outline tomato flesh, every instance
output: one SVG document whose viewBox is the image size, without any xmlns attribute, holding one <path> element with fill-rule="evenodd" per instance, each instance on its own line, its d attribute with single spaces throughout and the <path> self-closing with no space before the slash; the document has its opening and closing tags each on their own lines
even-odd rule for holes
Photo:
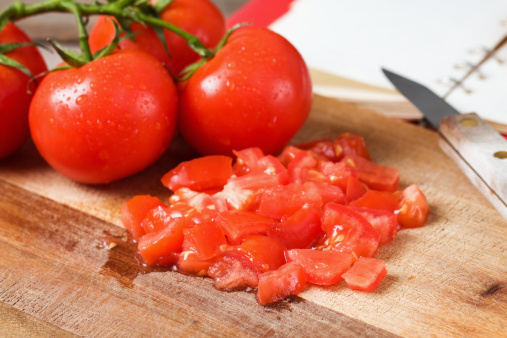
<svg viewBox="0 0 507 338">
<path fill-rule="evenodd" d="M 346 272 L 352 265 L 356 258 L 351 253 L 347 253 L 330 251 L 320 251 L 308 249 L 293 249 L 285 252 L 285 255 L 288 262 L 296 262 L 302 266 L 308 283 L 320 285 L 334 285 L 342 279 L 342 274 Z"/>
<path fill-rule="evenodd" d="M 399 206 L 398 221 L 403 228 L 415 228 L 423 226 L 426 222 L 429 215 L 430 209 L 425 196 L 419 188 L 415 185 L 411 185 L 397 194 L 400 201 Z"/>
<path fill-rule="evenodd" d="M 211 155 L 182 163 L 166 175 L 164 184 L 174 190 L 167 207 L 153 197 L 141 196 L 126 203 L 125 222 L 129 231 L 139 231 L 139 251 L 147 265 L 175 265 L 180 272 L 195 276 L 206 276 L 212 278 L 218 290 L 229 291 L 257 289 L 258 304 L 266 305 L 302 292 L 308 283 L 319 285 L 333 285 L 344 279 L 350 288 L 371 292 L 377 287 L 386 273 L 384 261 L 372 259 L 379 245 L 386 245 L 393 241 L 399 229 L 399 223 L 407 227 L 425 223 L 429 210 L 425 197 L 415 184 L 401 191 L 390 192 L 398 184 L 397 171 L 371 163 L 362 138 L 346 133 L 333 140 L 322 140 L 306 145 L 307 151 L 290 145 L 277 157 L 266 155 L 258 146 L 236 151 L 236 160 L 220 155 Z M 136 202 L 142 206 L 126 208 Z M 227 170 L 207 170 L 213 167 Z M 131 225 L 135 218 L 137 227 Z"/>
<path fill-rule="evenodd" d="M 342 275 L 343 278 L 351 289 L 360 291 L 371 292 L 376 289 L 386 274 L 387 273 L 384 262 L 380 260 L 372 258 L 360 257 L 358 261 L 353 265 L 351 269 L 346 272 Z"/>
<path fill-rule="evenodd" d="M 279 301 L 289 296 L 298 294 L 305 290 L 306 286 L 306 277 L 303 268 L 299 263 L 291 262 L 284 265 L 279 270 L 269 271 L 260 275 L 258 284 L 257 295 L 257 300 L 260 305 L 265 305 Z"/>
<path fill-rule="evenodd" d="M 142 225 L 142 222 L 147 215 L 149 211 L 158 207 L 165 207 L 165 204 L 161 202 L 158 198 L 147 195 L 138 195 L 124 203 L 121 212 L 121 220 L 124 226 L 131 234 L 136 241 L 147 232 Z"/>
<path fill-rule="evenodd" d="M 215 188 L 222 188 L 233 174 L 232 165 L 232 157 L 216 155 L 214 156 L 207 156 L 194 159 L 190 161 L 183 162 L 163 176 L 161 180 L 163 185 L 174 191 L 184 187 L 196 191 L 202 191 Z"/>
</svg>

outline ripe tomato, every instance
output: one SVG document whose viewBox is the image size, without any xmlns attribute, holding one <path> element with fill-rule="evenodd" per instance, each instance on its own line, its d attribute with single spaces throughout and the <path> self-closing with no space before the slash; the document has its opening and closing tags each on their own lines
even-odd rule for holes
<svg viewBox="0 0 507 338">
<path fill-rule="evenodd" d="M 150 55 L 137 51 L 129 51 L 116 53 L 89 63 L 79 68 L 52 72 L 45 77 L 34 96 L 29 113 L 30 128 L 34 142 L 41 154 L 51 166 L 64 175 L 79 182 L 96 184 L 110 182 L 134 174 L 150 165 L 160 157 L 167 148 L 175 132 L 177 101 L 176 88 L 171 78 L 158 61 Z"/>
<path fill-rule="evenodd" d="M 16 151 L 27 139 L 29 135 L 28 118 L 28 111 L 31 99 L 37 85 L 25 74 L 21 70 L 6 66 L 0 65 L 0 159 L 4 158 Z M 35 46 L 25 46 L 4 54 L 9 58 L 18 62 L 25 66 L 35 76 L 48 70 L 41 55 Z M 32 42 L 24 33 L 12 23 L 8 23 L 0 32 L 0 44 L 7 43 L 13 43 Z"/>
<path fill-rule="evenodd" d="M 210 0 L 173 0 L 160 15 L 161 19 L 177 26 L 183 30 L 195 36 L 208 48 L 212 48 L 216 46 L 226 32 L 225 19 L 217 7 Z M 119 49 L 138 49 L 150 53 L 163 63 L 172 75 L 178 75 L 185 67 L 198 59 L 198 55 L 187 46 L 186 40 L 172 32 L 164 29 L 164 36 L 170 56 L 168 55 L 156 33 L 151 27 L 137 23 L 132 23 L 131 28 L 135 35 L 135 41 L 126 39 L 119 43 Z M 90 47 L 93 53 L 110 44 L 115 35 L 115 28 L 113 22 L 109 17 L 100 16 L 90 33 Z"/>
<path fill-rule="evenodd" d="M 306 64 L 299 53 L 285 38 L 267 29 L 244 27 L 231 34 L 227 44 L 209 61 L 195 72 L 189 80 L 181 86 L 181 99 L 179 121 L 180 132 L 190 145 L 203 154 L 220 154 L 231 155 L 232 151 L 252 147 L 260 147 L 265 154 L 278 154 L 305 122 L 310 112 L 312 97 L 312 89 L 310 77 Z"/>
</svg>

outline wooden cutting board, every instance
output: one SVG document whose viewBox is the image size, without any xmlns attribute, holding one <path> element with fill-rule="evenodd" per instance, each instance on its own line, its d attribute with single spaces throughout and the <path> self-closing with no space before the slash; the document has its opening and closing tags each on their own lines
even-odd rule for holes
<svg viewBox="0 0 507 338">
<path fill-rule="evenodd" d="M 334 136 L 346 131 L 364 136 L 375 161 L 399 168 L 402 188 L 414 182 L 426 193 L 432 211 L 427 226 L 418 229 L 402 230 L 392 244 L 379 249 L 376 257 L 385 260 L 388 274 L 374 294 L 349 290 L 343 282 L 331 287 L 311 287 L 299 296 L 272 306 L 260 307 L 252 293 L 227 293 L 216 291 L 210 279 L 189 277 L 162 269 L 151 271 L 142 267 L 136 259 L 135 249 L 118 219 L 122 203 L 136 194 L 152 194 L 166 200 L 170 192 L 159 183 L 160 177 L 179 162 L 197 155 L 178 138 L 166 154 L 152 167 L 127 179 L 104 186 L 86 186 L 66 179 L 47 166 L 30 143 L 14 156 L 0 163 L 0 335 L 50 336 L 61 335 L 98 336 L 313 336 L 502 336 L 507 334 L 507 224 L 449 159 L 439 150 L 437 134 L 412 125 L 390 119 L 350 104 L 316 96 L 311 116 L 293 142 L 299 142 L 322 136 Z M 113 241 L 117 246 L 110 251 L 104 247 Z"/>
</svg>

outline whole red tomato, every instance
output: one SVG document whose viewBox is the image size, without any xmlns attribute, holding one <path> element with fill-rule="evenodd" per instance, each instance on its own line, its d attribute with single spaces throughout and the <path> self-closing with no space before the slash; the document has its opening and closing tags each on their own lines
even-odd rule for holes
<svg viewBox="0 0 507 338">
<path fill-rule="evenodd" d="M 177 103 L 177 95 L 175 86 L 170 76 L 158 60 L 146 53 L 138 51 L 123 51 L 91 62 L 79 68 L 52 72 L 44 78 L 33 98 L 29 114 L 30 129 L 35 144 L 41 154 L 51 166 L 64 175 L 79 182 L 96 184 L 110 182 L 128 176 L 145 168 L 158 159 L 167 148 L 175 132 Z"/>
<path fill-rule="evenodd" d="M 212 48 L 216 46 L 226 32 L 226 26 L 224 17 L 217 7 L 210 0 L 174 0 L 160 15 L 161 19 L 174 25 L 195 36 L 208 48 Z M 176 76 L 187 66 L 198 59 L 198 55 L 187 46 L 186 40 L 168 30 L 164 30 L 165 39 L 170 55 L 168 55 L 154 30 L 148 26 L 135 23 L 130 26 L 135 35 L 135 42 L 127 38 L 118 44 L 120 49 L 140 49 L 148 52 L 164 63 L 169 72 Z M 110 43 L 115 35 L 115 28 L 113 22 L 109 17 L 100 16 L 90 34 L 90 45 L 92 52 L 96 52 Z"/>
<path fill-rule="evenodd" d="M 28 110 L 31 98 L 36 88 L 36 84 L 28 76 L 18 69 L 6 66 L 0 65 L 0 159 L 6 157 L 16 151 L 27 139 L 29 135 L 28 118 Z M 8 58 L 15 60 L 29 69 L 34 76 L 47 71 L 46 65 L 41 55 L 35 46 L 26 46 L 14 50 L 5 54 Z M 12 23 L 8 23 L 0 32 L 0 44 L 7 43 L 11 43 L 32 42 L 24 33 Z"/>
<path fill-rule="evenodd" d="M 196 71 L 188 81 L 181 86 L 179 120 L 180 132 L 190 145 L 203 154 L 232 154 L 232 150 L 237 150 L 252 147 L 259 147 L 267 154 L 276 154 L 285 146 L 306 121 L 310 111 L 312 99 L 312 87 L 309 72 L 303 59 L 299 53 L 286 39 L 274 32 L 264 28 L 241 28 L 233 33 L 224 47 L 218 52 L 216 56 Z"/>
</svg>

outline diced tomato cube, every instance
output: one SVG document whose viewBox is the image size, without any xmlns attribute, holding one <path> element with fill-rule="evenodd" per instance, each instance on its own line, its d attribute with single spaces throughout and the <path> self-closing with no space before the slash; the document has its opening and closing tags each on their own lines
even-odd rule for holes
<svg viewBox="0 0 507 338">
<path fill-rule="evenodd" d="M 309 150 L 314 153 L 322 157 L 323 159 L 334 162 L 339 161 L 343 156 L 342 147 L 336 147 L 336 143 L 332 139 L 327 137 L 322 137 L 324 138 L 319 138 L 309 142 L 297 144 L 296 147 L 305 150 Z"/>
<path fill-rule="evenodd" d="M 285 247 L 289 249 L 296 248 L 308 248 L 315 242 L 318 237 L 322 236 L 324 232 L 321 227 L 320 215 L 319 210 L 313 206 L 307 204 L 297 211 L 291 216 L 274 225 L 268 232 L 268 236 L 275 238 L 285 245 Z"/>
<path fill-rule="evenodd" d="M 279 186 L 265 190 L 260 199 L 259 210 L 258 209 L 259 214 L 271 217 L 276 219 L 280 219 L 284 217 L 289 217 L 306 204 L 310 204 L 317 208 L 321 207 L 323 203 L 319 190 L 313 183 L 309 182 L 303 184 L 297 184 L 293 183 L 283 186 Z"/>
<path fill-rule="evenodd" d="M 359 198 L 365 194 L 368 190 L 368 188 L 364 183 L 360 182 L 359 178 L 354 176 L 349 176 L 348 179 L 345 192 L 346 195 L 345 198 L 346 203 L 349 203 Z"/>
<path fill-rule="evenodd" d="M 326 234 L 324 243 L 318 247 L 325 250 L 354 253 L 357 257 L 361 256 L 370 257 L 374 255 L 378 247 L 380 236 L 378 233 L 366 219 L 358 213 L 348 207 L 334 203 L 328 203 L 324 209 L 324 213 L 322 217 L 322 227 Z"/>
<path fill-rule="evenodd" d="M 388 211 L 383 210 L 379 210 L 364 208 L 351 207 L 351 209 L 357 212 L 363 216 L 373 227 L 378 232 L 380 236 L 380 240 L 379 245 L 386 245 L 390 243 L 396 237 L 398 226 L 397 216 L 393 213 Z"/>
<path fill-rule="evenodd" d="M 216 193 L 212 196 L 213 202 L 215 206 L 217 211 L 222 212 L 228 210 L 245 210 L 250 209 L 253 204 L 257 201 L 258 193 L 248 189 L 240 188 L 232 184 L 228 184 L 222 191 Z M 248 175 L 242 176 L 244 177 Z"/>
<path fill-rule="evenodd" d="M 398 209 L 398 200 L 394 194 L 389 192 L 385 192 L 373 190 L 368 190 L 367 192 L 357 199 L 349 203 L 350 206 L 374 209 L 384 210 L 388 211 L 392 213 Z"/>
<path fill-rule="evenodd" d="M 136 241 L 146 233 L 141 224 L 143 220 L 146 216 L 150 210 L 160 206 L 165 208 L 165 204 L 160 201 L 157 197 L 153 197 L 148 195 L 138 195 L 129 200 L 125 202 L 121 210 L 121 220 L 124 226 L 130 233 Z"/>
<path fill-rule="evenodd" d="M 213 260 L 204 260 L 198 257 L 197 253 L 190 251 L 185 251 L 178 255 L 178 259 L 176 263 L 179 272 L 190 275 L 201 276 L 203 277 L 206 276 L 209 268 L 213 263 Z"/>
<path fill-rule="evenodd" d="M 202 191 L 213 188 L 222 187 L 233 174 L 232 163 L 232 158 L 227 156 L 219 155 L 210 155 L 183 162 L 163 176 L 161 180 L 163 185 L 169 188 L 170 190 L 175 191 L 181 188 L 187 188 L 196 191 Z"/>
<path fill-rule="evenodd" d="M 261 158 L 265 156 L 263 152 L 260 148 L 256 147 L 247 148 L 242 150 L 234 150 L 233 153 L 237 157 L 233 167 L 234 172 L 236 176 L 241 176 L 251 171 L 256 169 L 258 167 L 258 163 Z"/>
<path fill-rule="evenodd" d="M 209 267 L 208 274 L 215 282 L 215 288 L 224 291 L 230 291 L 243 290 L 249 288 L 256 288 L 258 284 L 258 279 L 259 273 L 256 269 L 245 261 L 232 256 L 224 255 Z"/>
<path fill-rule="evenodd" d="M 293 249 L 285 252 L 285 255 L 287 262 L 296 262 L 302 266 L 308 283 L 323 285 L 331 285 L 336 283 L 342 279 L 341 275 L 350 268 L 355 260 L 355 256 L 350 253 L 346 253 L 331 251 L 321 251 L 309 249 Z"/>
<path fill-rule="evenodd" d="M 339 152 L 338 147 L 341 147 L 341 152 L 344 156 L 353 155 L 361 157 L 368 160 L 371 160 L 371 158 L 364 139 L 360 136 L 349 133 L 344 133 L 339 135 L 335 141 L 335 148 L 337 153 Z"/>
<path fill-rule="evenodd" d="M 231 210 L 220 213 L 216 220 L 217 223 L 223 230 L 230 244 L 235 245 L 239 245 L 247 235 L 260 234 L 265 235 L 276 221 L 269 217 L 263 216 L 250 211 L 240 210 Z"/>
<path fill-rule="evenodd" d="M 319 181 L 326 182 L 329 180 L 323 174 L 319 173 L 316 169 L 318 163 L 316 159 L 307 152 L 303 151 L 298 153 L 290 163 L 288 166 L 288 175 L 290 183 L 297 183 L 302 184 L 310 180 L 314 180 Z"/>
<path fill-rule="evenodd" d="M 285 258 L 284 253 L 286 249 L 284 245 L 277 240 L 266 236 L 258 235 L 250 235 L 245 237 L 244 241 L 238 246 L 233 247 L 235 257 L 241 257 L 245 259 L 249 262 L 252 262 L 254 267 L 261 273 L 276 269 L 285 263 Z"/>
<path fill-rule="evenodd" d="M 381 260 L 370 258 L 360 257 L 358 261 L 353 265 L 351 269 L 344 273 L 342 276 L 348 285 L 350 289 L 359 290 L 369 292 L 375 290 L 387 273 L 384 262 Z"/>
<path fill-rule="evenodd" d="M 183 235 L 183 229 L 185 225 L 185 222 L 183 218 L 173 218 L 169 224 L 162 230 L 144 235 L 140 240 L 138 245 L 138 249 L 145 263 L 149 266 L 161 265 L 161 261 L 165 261 L 166 257 L 174 255 L 174 253 L 178 253 L 182 251 Z"/>
<path fill-rule="evenodd" d="M 294 262 L 290 262 L 280 267 L 279 269 L 261 274 L 259 278 L 257 293 L 257 300 L 260 305 L 265 305 L 279 301 L 289 296 L 298 294 L 305 290 L 306 286 L 306 277 L 302 266 Z"/>
<path fill-rule="evenodd" d="M 324 162 L 320 162 L 318 168 L 319 172 L 326 176 L 331 184 L 339 186 L 343 191 L 346 191 L 347 186 L 350 176 L 359 177 L 359 174 L 353 169 L 349 166 L 342 162 L 335 163 L 330 161 L 326 161 Z"/>
<path fill-rule="evenodd" d="M 322 198 L 323 204 L 324 205 L 330 202 L 333 202 L 339 204 L 344 204 L 345 200 L 345 195 L 343 191 L 339 186 L 326 183 L 316 182 L 311 182 L 316 186 L 320 193 Z"/>
<path fill-rule="evenodd" d="M 398 189 L 399 179 L 398 170 L 390 167 L 377 164 L 362 157 L 354 155 L 348 155 L 341 161 L 352 169 L 359 171 L 359 179 L 371 189 L 376 190 L 393 192 Z"/>
<path fill-rule="evenodd" d="M 159 231 L 167 227 L 173 220 L 169 212 L 170 208 L 162 206 L 158 206 L 157 208 L 151 209 L 141 223 L 141 227 L 144 229 L 145 234 Z"/>
<path fill-rule="evenodd" d="M 399 206 L 398 221 L 403 228 L 415 228 L 423 226 L 426 222 L 428 218 L 430 210 L 425 196 L 421 190 L 414 184 L 397 193 L 399 200 Z"/>
<path fill-rule="evenodd" d="M 195 252 L 198 259 L 208 260 L 216 256 L 221 253 L 221 246 L 227 244 L 225 236 L 221 228 L 213 222 L 206 222 L 198 224 L 191 228 L 183 229 L 184 239 L 182 246 L 183 251 L 190 251 Z"/>
<path fill-rule="evenodd" d="M 285 167 L 289 167 L 288 166 L 298 153 L 303 152 L 305 151 L 301 149 L 294 146 L 288 146 L 284 148 L 284 149 L 281 153 L 277 158 Z"/>
</svg>

